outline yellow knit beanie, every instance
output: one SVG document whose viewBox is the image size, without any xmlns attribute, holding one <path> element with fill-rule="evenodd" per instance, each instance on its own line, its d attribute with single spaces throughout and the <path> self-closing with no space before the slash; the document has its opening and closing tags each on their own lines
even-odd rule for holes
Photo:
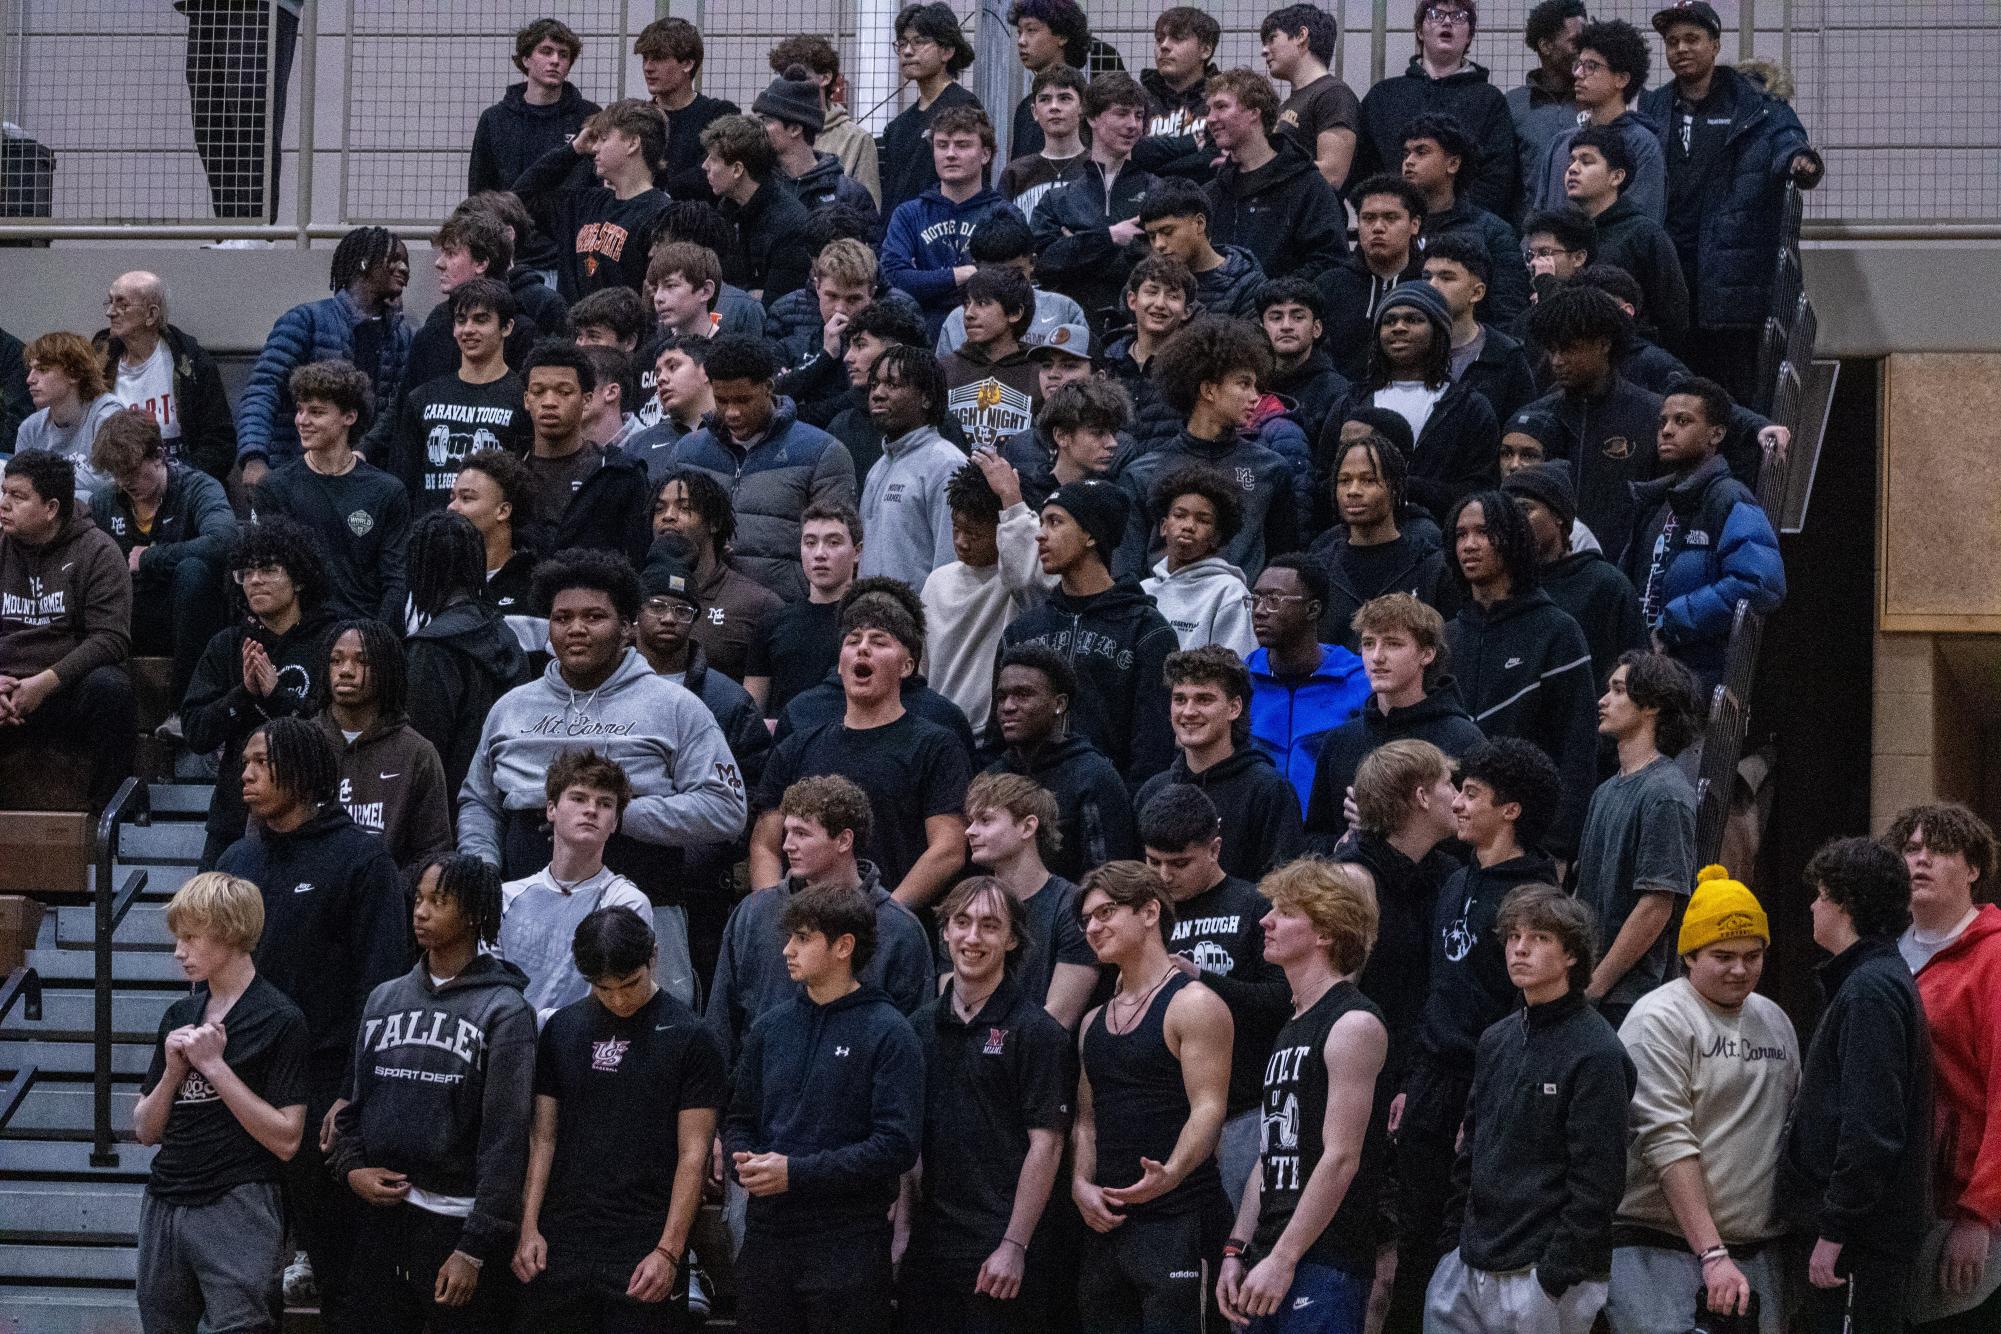
<svg viewBox="0 0 2001 1334">
<path fill-rule="evenodd" d="M 1698 875 L 1696 887 L 1685 912 L 1678 940 L 1678 954 L 1685 956 L 1724 939 L 1754 936 L 1769 945 L 1770 938 L 1767 914 L 1751 891 L 1742 883 L 1729 879 L 1727 869 L 1719 864 L 1703 867 Z"/>
</svg>

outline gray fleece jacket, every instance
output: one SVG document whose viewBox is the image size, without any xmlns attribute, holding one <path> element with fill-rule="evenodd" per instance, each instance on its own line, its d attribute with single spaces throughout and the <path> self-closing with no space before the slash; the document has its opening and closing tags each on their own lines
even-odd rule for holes
<svg viewBox="0 0 2001 1334">
<path fill-rule="evenodd" d="M 459 848 L 496 865 L 501 864 L 503 813 L 544 808 L 547 767 L 563 749 L 588 746 L 623 766 L 636 793 L 622 818 L 620 832 L 639 842 L 677 848 L 733 841 L 743 830 L 746 814 L 745 790 L 724 736 L 704 703 L 683 687 L 657 674 L 636 650 L 628 647 L 610 677 L 594 691 L 573 691 L 553 661 L 539 679 L 505 693 L 489 713 L 459 799 Z"/>
</svg>

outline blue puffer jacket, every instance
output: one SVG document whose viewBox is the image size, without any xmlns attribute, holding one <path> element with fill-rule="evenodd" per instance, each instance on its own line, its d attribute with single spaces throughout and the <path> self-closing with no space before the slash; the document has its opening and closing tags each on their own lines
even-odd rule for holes
<svg viewBox="0 0 2001 1334">
<path fill-rule="evenodd" d="M 1767 313 L 1785 187 L 1794 156 L 1811 152 L 1804 130 L 1791 106 L 1765 94 L 1732 67 L 1716 67 L 1713 89 L 1730 91 L 1732 120 L 1717 169 L 1708 175 L 1698 205 L 1666 220 L 1689 278 L 1695 326 L 1702 328 L 1758 326 Z M 1638 103 L 1643 115 L 1658 127 L 1664 143 L 1673 132 L 1675 86 L 1671 81 L 1643 94 Z"/>
<path fill-rule="evenodd" d="M 242 391 L 237 408 L 238 462 L 261 458 L 274 468 L 300 456 L 299 440 L 293 422 L 294 405 L 287 382 L 293 370 L 312 362 L 329 359 L 354 359 L 354 329 L 367 319 L 351 295 L 343 290 L 321 300 L 297 305 L 281 315 L 273 327 Z M 359 367 L 370 378 L 376 410 L 386 410 L 399 394 L 414 334 L 398 306 L 388 310 L 389 336 L 384 339 L 377 365 Z"/>
<path fill-rule="evenodd" d="M 1246 660 L 1253 688 L 1250 712 L 1251 738 L 1256 748 L 1268 757 L 1292 785 L 1304 810 L 1312 791 L 1321 743 L 1328 733 L 1360 715 L 1373 692 L 1363 664 L 1355 653 L 1336 645 L 1321 644 L 1321 663 L 1305 681 L 1282 679 L 1271 670 L 1268 648 L 1259 647 Z"/>
<path fill-rule="evenodd" d="M 1641 516 L 1624 562 L 1626 573 L 1643 597 L 1657 548 L 1664 573 L 1652 628 L 1659 633 L 1673 655 L 1710 684 L 1720 675 L 1737 601 L 1747 598 L 1754 611 L 1769 615 L 1783 603 L 1787 588 L 1776 532 L 1750 490 L 1732 477 L 1727 461 L 1718 454 L 1687 475 L 1670 475 L 1631 485 L 1635 504 Z M 1677 519 L 1676 531 L 1662 544 L 1663 531 L 1670 513 Z"/>
</svg>

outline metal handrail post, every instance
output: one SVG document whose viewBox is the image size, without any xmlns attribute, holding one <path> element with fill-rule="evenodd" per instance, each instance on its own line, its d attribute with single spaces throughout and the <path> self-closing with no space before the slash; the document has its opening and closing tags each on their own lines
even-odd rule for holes
<svg viewBox="0 0 2001 1334">
<path fill-rule="evenodd" d="M 1739 63 L 1747 62 L 1755 58 L 1756 15 L 1756 0 L 1741 0 L 1739 24 Z"/>
<path fill-rule="evenodd" d="M 313 181 L 315 166 L 317 76 L 318 0 L 305 0 L 301 16 L 301 113 L 297 119 L 298 149 L 295 197 L 296 217 L 296 245 L 299 250 L 309 249 L 313 207 Z"/>
<path fill-rule="evenodd" d="M 1388 0 L 1373 0 L 1370 57 L 1370 79 L 1371 85 L 1382 80 L 1386 72 L 1386 55 L 1388 12 Z"/>
<path fill-rule="evenodd" d="M 111 1128 L 113 939 L 117 925 L 146 881 L 145 871 L 135 871 L 122 891 L 114 891 L 113 883 L 121 823 L 128 813 L 137 820 L 149 819 L 149 790 L 137 777 L 127 777 L 99 817 L 94 838 L 95 865 L 94 902 L 95 907 L 94 974 L 93 1146 L 89 1161 L 93 1167 L 116 1167 L 119 1160 Z"/>
</svg>

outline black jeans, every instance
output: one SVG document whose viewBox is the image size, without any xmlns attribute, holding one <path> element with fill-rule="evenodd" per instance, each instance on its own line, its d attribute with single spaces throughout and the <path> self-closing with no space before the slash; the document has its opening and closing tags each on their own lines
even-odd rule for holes
<svg viewBox="0 0 2001 1334">
<path fill-rule="evenodd" d="M 552 1254 L 547 1270 L 523 1290 L 516 1334 L 679 1334 L 694 1327 L 687 1309 L 687 1266 L 678 1269 L 673 1290 L 665 1301 L 645 1304 L 625 1296 L 637 1259 L 612 1261 L 567 1257 Z"/>
<path fill-rule="evenodd" d="M 1456 1073 L 1419 1062 L 1404 1084 L 1406 1099 L 1394 1150 L 1398 1231 L 1397 1264 L 1384 1330 L 1389 1334 L 1416 1334 L 1423 1328 L 1426 1287 L 1442 1255 L 1440 1245 L 1456 1153 L 1456 1142 L 1471 1084 Z"/>
<path fill-rule="evenodd" d="M 299 1150 L 286 1166 L 283 1184 L 287 1211 L 296 1243 L 308 1256 L 319 1293 L 322 1328 L 340 1330 L 348 1308 L 345 1298 L 361 1214 L 367 1210 L 344 1179 L 334 1179 L 319 1148 L 320 1125 L 334 1101 L 345 1094 L 345 1049 L 315 1051 L 309 1059 L 307 1119 Z"/>
<path fill-rule="evenodd" d="M 190 97 L 194 141 L 209 182 L 213 211 L 218 220 L 275 221 L 287 88 L 297 40 L 298 16 L 265 0 L 184 0 L 180 5 L 189 23 L 185 75 Z M 272 147 L 268 193 L 265 180 L 267 138 Z"/>
<path fill-rule="evenodd" d="M 436 1275 L 457 1246 L 466 1220 L 437 1214 L 406 1203 L 384 1208 L 361 1205 L 368 1216 L 359 1231 L 348 1286 L 350 1301 L 346 1328 L 354 1334 L 494 1334 L 507 1328 L 519 1287 L 509 1271 L 510 1256 L 496 1255 L 486 1260 L 469 1303 L 454 1308 L 434 1302 Z"/>
<path fill-rule="evenodd" d="M 178 561 L 170 571 L 135 584 L 132 625 L 132 650 L 135 655 L 173 657 L 173 700 L 184 699 L 195 670 L 210 638 L 225 626 L 228 604 L 222 571 L 217 564 L 198 556 Z"/>
<path fill-rule="evenodd" d="M 79 744 L 90 767 L 89 800 L 93 811 L 101 811 L 133 769 L 136 744 L 136 702 L 126 669 L 122 665 L 98 667 L 74 684 L 59 688 L 19 725 L 0 726 L 0 764 L 4 764 L 13 740 L 34 738 Z"/>
<path fill-rule="evenodd" d="M 890 1327 L 892 1275 L 889 1226 L 861 1227 L 803 1237 L 775 1237 L 750 1229 L 737 1261 L 739 1292 L 738 1328 L 745 1334 L 886 1334 Z"/>
</svg>

